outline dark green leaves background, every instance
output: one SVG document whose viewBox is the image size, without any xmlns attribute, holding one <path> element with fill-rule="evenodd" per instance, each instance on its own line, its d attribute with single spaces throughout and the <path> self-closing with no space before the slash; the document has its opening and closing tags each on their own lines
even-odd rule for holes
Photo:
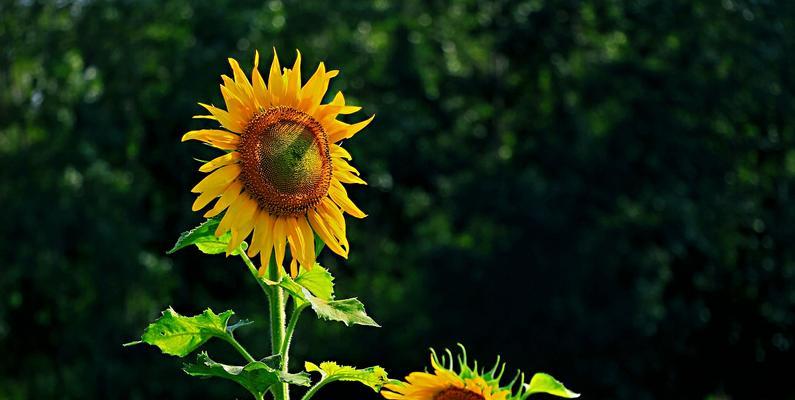
<svg viewBox="0 0 795 400">
<path fill-rule="evenodd" d="M 193 248 L 165 256 L 178 234 L 203 220 L 190 210 L 197 158 L 206 160 L 214 153 L 198 144 L 179 144 L 182 133 L 208 124 L 189 118 L 200 111 L 196 101 L 220 103 L 219 74 L 228 73 L 225 57 L 234 56 L 250 69 L 255 47 L 267 58 L 274 44 L 288 63 L 301 48 L 306 72 L 322 60 L 342 72 L 332 88 L 377 117 L 368 129 L 346 144 L 370 186 L 350 190 L 369 218 L 349 222 L 350 261 L 326 255 L 320 260 L 335 273 L 339 297 L 359 297 L 382 329 L 318 321 L 308 312 L 299 326 L 293 365 L 330 358 L 348 365 L 382 365 L 396 378 L 427 364 L 429 346 L 444 347 L 460 341 L 484 363 L 501 353 L 513 367 L 550 373 L 587 398 L 642 399 L 795 398 L 791 377 L 795 316 L 795 211 L 791 202 L 795 180 L 795 4 L 784 1 L 691 0 L 597 1 L 215 1 L 0 1 L 0 6 L 0 204 L 5 217 L 0 236 L 0 398 L 245 398 L 232 382 L 199 382 L 183 373 L 181 361 L 145 347 L 122 348 L 168 305 L 187 315 L 228 308 L 257 323 L 238 331 L 238 339 L 253 350 L 267 348 L 264 298 L 238 259 L 202 255 Z M 331 385 L 322 398 L 377 398 L 368 388 Z M 223 343 L 208 343 L 207 349 L 218 363 L 241 364 Z"/>
</svg>

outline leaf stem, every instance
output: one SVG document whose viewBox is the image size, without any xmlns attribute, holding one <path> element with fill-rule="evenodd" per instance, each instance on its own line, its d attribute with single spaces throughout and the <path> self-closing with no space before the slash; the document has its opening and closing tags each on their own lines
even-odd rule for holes
<svg viewBox="0 0 795 400">
<path fill-rule="evenodd" d="M 319 381 L 308 390 L 302 398 L 301 400 L 308 400 L 315 395 L 317 391 L 318 391 L 327 384 L 334 381 L 334 379 L 322 379 Z"/>
<path fill-rule="evenodd" d="M 240 256 L 248 268 L 250 272 L 265 294 L 269 297 L 271 296 L 271 289 L 260 277 L 257 269 L 252 260 L 246 255 L 245 249 L 242 244 L 239 245 L 237 250 Z"/>
<path fill-rule="evenodd" d="M 251 363 L 256 361 L 248 352 L 234 337 L 231 333 L 225 336 L 224 339 L 226 341 L 231 345 L 245 358 L 247 362 Z"/>
<path fill-rule="evenodd" d="M 279 354 L 281 355 L 282 365 L 285 366 L 288 364 L 289 349 L 290 349 L 292 338 L 298 321 L 302 312 L 310 303 L 305 303 L 295 307 L 291 314 L 290 319 L 287 326 L 285 335 Z"/>
</svg>

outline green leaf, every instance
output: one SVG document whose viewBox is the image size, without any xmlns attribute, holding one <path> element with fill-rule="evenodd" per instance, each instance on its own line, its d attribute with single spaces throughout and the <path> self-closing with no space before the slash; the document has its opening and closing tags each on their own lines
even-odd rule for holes
<svg viewBox="0 0 795 400">
<path fill-rule="evenodd" d="M 334 288 L 333 277 L 328 270 L 317 264 L 310 270 L 302 270 L 295 279 L 295 283 L 310 291 L 314 296 L 327 301 L 333 300 Z"/>
<path fill-rule="evenodd" d="M 207 220 L 195 228 L 181 234 L 173 248 L 166 253 L 171 254 L 190 245 L 194 245 L 201 251 L 206 254 L 218 254 L 225 253 L 231 237 L 231 232 L 227 232 L 219 237 L 215 237 L 215 231 L 220 221 L 216 216 Z M 236 249 L 230 254 L 238 255 L 239 251 Z M 248 245 L 243 242 L 244 250 Z"/>
<path fill-rule="evenodd" d="M 305 288 L 303 294 L 304 299 L 309 302 L 312 308 L 318 316 L 323 319 L 343 322 L 347 326 L 353 324 L 369 326 L 380 327 L 373 319 L 366 314 L 364 306 L 359 300 L 355 298 L 327 301 L 314 296 Z"/>
<path fill-rule="evenodd" d="M 296 374 L 292 374 L 284 373 L 265 364 L 259 361 L 252 362 L 244 366 L 231 366 L 218 363 L 210 359 L 206 352 L 201 352 L 197 357 L 197 364 L 186 364 L 183 369 L 188 374 L 192 376 L 203 377 L 218 377 L 234 381 L 244 387 L 253 394 L 261 396 L 273 385 L 280 382 L 285 382 L 305 386 L 309 386 L 310 382 L 308 375 L 304 373 Z"/>
<path fill-rule="evenodd" d="M 226 340 L 228 336 L 227 329 L 227 323 L 234 312 L 229 310 L 218 315 L 208 308 L 202 314 L 191 317 L 182 316 L 169 307 L 163 312 L 161 317 L 146 328 L 140 341 L 125 344 L 125 346 L 142 343 L 158 346 L 163 353 L 183 357 L 193 351 L 211 338 L 216 337 Z"/>
<path fill-rule="evenodd" d="M 305 370 L 308 372 L 319 372 L 321 375 L 321 382 L 317 385 L 329 383 L 333 381 L 351 381 L 361 383 L 371 388 L 376 392 L 379 392 L 383 385 L 389 382 L 387 373 L 382 367 L 374 366 L 369 368 L 359 369 L 348 366 L 341 366 L 334 362 L 324 362 L 319 365 L 309 362 L 305 362 Z"/>
<path fill-rule="evenodd" d="M 526 395 L 530 395 L 538 393 L 544 393 L 566 398 L 576 398 L 580 396 L 580 394 L 573 392 L 568 389 L 560 382 L 550 375 L 543 373 L 536 373 L 531 379 L 530 383 L 525 385 L 525 389 L 527 390 Z"/>
<path fill-rule="evenodd" d="M 294 280 L 288 276 L 284 276 L 277 282 L 265 280 L 265 284 L 282 286 L 294 299 L 299 307 L 308 303 L 319 317 L 323 319 L 342 322 L 349 326 L 353 324 L 380 327 L 373 319 L 366 314 L 364 306 L 358 299 L 354 298 L 339 300 L 334 300 L 334 290 L 333 277 L 327 270 L 316 264 L 312 270 L 300 273 Z"/>
</svg>

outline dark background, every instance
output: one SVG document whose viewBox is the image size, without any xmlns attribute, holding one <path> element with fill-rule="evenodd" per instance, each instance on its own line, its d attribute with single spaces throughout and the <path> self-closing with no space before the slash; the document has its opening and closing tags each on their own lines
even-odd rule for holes
<svg viewBox="0 0 795 400">
<path fill-rule="evenodd" d="M 484 364 L 501 354 L 512 368 L 549 372 L 589 399 L 793 399 L 792 373 L 795 314 L 795 109 L 795 2 L 722 0 L 550 1 L 217 1 L 0 1 L 0 253 L 0 399 L 247 398 L 247 394 L 228 381 L 197 381 L 180 371 L 181 361 L 147 346 L 122 348 L 169 304 L 184 314 L 232 308 L 258 323 L 239 332 L 240 340 L 261 357 L 268 346 L 264 299 L 238 259 L 201 255 L 195 249 L 164 255 L 179 233 L 201 222 L 189 190 L 200 178 L 194 158 L 212 154 L 198 143 L 179 144 L 182 133 L 209 124 L 190 117 L 201 112 L 197 101 L 220 103 L 219 75 L 229 73 L 226 57 L 233 56 L 250 69 L 256 48 L 269 66 L 271 45 L 279 49 L 283 63 L 292 64 L 295 47 L 303 52 L 305 77 L 321 61 L 342 71 L 329 93 L 344 90 L 348 101 L 378 115 L 370 127 L 346 143 L 369 186 L 349 190 L 369 218 L 347 221 L 352 254 L 348 261 L 325 253 L 320 260 L 334 271 L 339 296 L 359 296 L 382 329 L 319 322 L 308 312 L 299 327 L 293 364 L 330 359 L 359 366 L 382 365 L 396 378 L 427 366 L 428 348 L 463 344 Z M 379 396 L 354 384 L 334 384 L 317 397 L 375 399 Z M 218 361 L 240 363 L 230 349 L 216 342 L 207 348 Z"/>
</svg>

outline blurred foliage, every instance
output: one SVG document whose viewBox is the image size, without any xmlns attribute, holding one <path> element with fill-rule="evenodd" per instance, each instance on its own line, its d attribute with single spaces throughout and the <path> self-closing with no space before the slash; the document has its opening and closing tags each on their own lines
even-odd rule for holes
<svg viewBox="0 0 795 400">
<path fill-rule="evenodd" d="M 188 251 L 165 256 L 179 233 L 199 223 L 189 190 L 199 177 L 193 158 L 212 154 L 198 144 L 179 144 L 182 133 L 208 124 L 191 118 L 199 101 L 221 103 L 217 85 L 231 55 L 250 68 L 255 48 L 266 54 L 276 45 L 286 62 L 299 47 L 307 67 L 321 61 L 342 71 L 332 88 L 377 117 L 368 129 L 346 144 L 370 186 L 350 193 L 370 217 L 348 224 L 352 253 L 348 261 L 326 255 L 321 260 L 335 272 L 340 296 L 358 295 L 383 329 L 322 324 L 305 315 L 297 337 L 295 361 L 333 359 L 352 365 L 381 364 L 396 378 L 425 364 L 428 348 L 463 342 L 484 362 L 501 352 L 511 367 L 549 372 L 589 398 L 638 399 L 669 398 L 795 398 L 790 384 L 795 326 L 795 112 L 795 2 L 761 0 L 712 0 L 340 1 L 1 1 L 0 6 L 0 202 L 7 220 L 0 229 L 0 398 L 245 398 L 230 382 L 197 382 L 180 371 L 181 362 L 145 348 L 121 348 L 168 304 L 184 314 L 234 307 L 240 317 L 258 321 L 238 334 L 250 349 L 267 347 L 265 308 L 240 261 Z M 369 389 L 340 387 L 323 398 L 377 398 Z"/>
</svg>

